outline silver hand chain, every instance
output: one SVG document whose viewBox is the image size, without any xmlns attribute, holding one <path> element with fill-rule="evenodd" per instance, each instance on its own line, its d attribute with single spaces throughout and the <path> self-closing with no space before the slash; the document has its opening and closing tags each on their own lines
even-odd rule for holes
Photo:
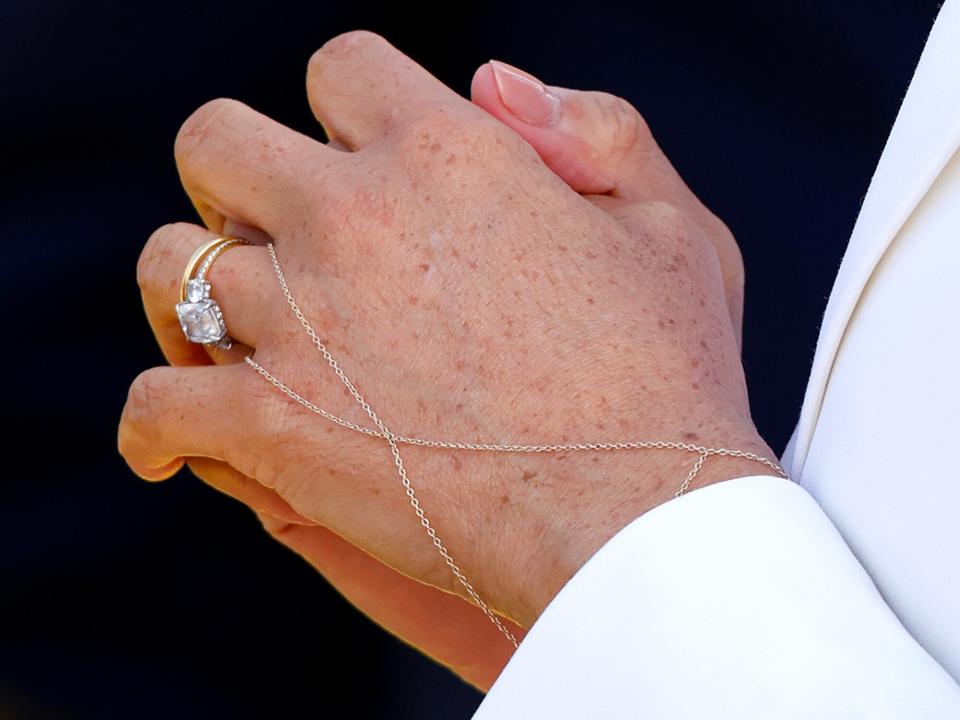
<svg viewBox="0 0 960 720">
<path fill-rule="evenodd" d="M 454 560 L 427 517 L 415 493 L 398 448 L 399 443 L 436 448 L 505 452 L 551 452 L 644 449 L 667 449 L 687 451 L 699 455 L 674 497 L 683 496 L 709 456 L 735 457 L 755 461 L 765 466 L 779 476 L 786 479 L 787 475 L 779 464 L 759 455 L 744 451 L 708 447 L 673 441 L 594 442 L 536 445 L 472 443 L 427 439 L 398 435 L 392 432 L 378 416 L 349 379 L 310 324 L 294 299 L 287 283 L 272 243 L 268 243 L 267 247 L 273 267 L 289 306 L 317 349 L 323 356 L 357 402 L 380 430 L 363 427 L 341 418 L 317 406 L 286 385 L 250 356 L 245 357 L 245 361 L 277 389 L 308 410 L 351 430 L 386 440 L 390 447 L 404 490 L 417 517 L 442 558 L 464 590 L 505 637 L 517 648 L 518 642 L 515 636 L 481 597 Z"/>
</svg>

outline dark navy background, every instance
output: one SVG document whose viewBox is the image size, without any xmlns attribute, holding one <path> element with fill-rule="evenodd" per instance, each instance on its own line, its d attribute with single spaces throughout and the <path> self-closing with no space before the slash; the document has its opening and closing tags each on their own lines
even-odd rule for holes
<svg viewBox="0 0 960 720">
<path fill-rule="evenodd" d="M 552 84 L 611 91 L 626 97 L 643 111 L 663 146 L 697 193 L 734 229 L 748 268 L 745 359 L 757 424 L 776 450 L 781 450 L 795 422 L 826 297 L 868 182 L 937 10 L 932 0 L 699 1 L 659 0 L 571 5 L 509 2 L 448 3 L 446 11 L 410 3 L 332 2 L 160 2 L 5 0 L 0 6 L 0 231 L 3 270 L 5 466 L 0 488 L 0 718 L 468 718 L 480 695 L 364 620 L 301 560 L 267 538 L 250 512 L 184 473 L 166 484 L 147 485 L 128 472 L 115 449 L 115 427 L 129 382 L 141 368 L 162 362 L 142 315 L 134 274 L 135 260 L 149 232 L 164 222 L 196 219 L 177 181 L 171 146 L 179 124 L 196 106 L 215 96 L 234 96 L 302 131 L 318 135 L 303 90 L 305 63 L 312 51 L 339 31 L 375 29 L 464 95 L 475 67 L 493 56 L 524 68 Z"/>
</svg>

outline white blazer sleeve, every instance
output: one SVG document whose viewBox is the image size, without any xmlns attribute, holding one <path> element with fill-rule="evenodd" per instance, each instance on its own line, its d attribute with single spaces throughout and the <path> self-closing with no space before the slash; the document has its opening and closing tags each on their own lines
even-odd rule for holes
<svg viewBox="0 0 960 720">
<path fill-rule="evenodd" d="M 607 542 L 573 577 L 546 608 L 478 709 L 474 720 L 522 719 L 527 720 L 706 718 L 713 720 L 878 718 L 895 720 L 960 719 L 960 687 L 906 632 L 818 505 L 805 490 L 787 480 L 755 475 L 705 487 L 646 512 Z"/>
</svg>

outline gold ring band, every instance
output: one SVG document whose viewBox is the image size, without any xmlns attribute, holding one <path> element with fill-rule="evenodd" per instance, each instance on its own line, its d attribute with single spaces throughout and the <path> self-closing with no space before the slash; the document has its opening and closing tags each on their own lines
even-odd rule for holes
<svg viewBox="0 0 960 720">
<path fill-rule="evenodd" d="M 179 294 L 179 301 L 182 302 L 186 301 L 186 290 L 188 281 L 193 277 L 197 268 L 208 254 L 219 246 L 230 241 L 240 241 L 246 243 L 243 239 L 232 236 L 223 236 L 212 239 L 200 246 L 193 254 L 188 262 L 181 280 Z"/>
</svg>

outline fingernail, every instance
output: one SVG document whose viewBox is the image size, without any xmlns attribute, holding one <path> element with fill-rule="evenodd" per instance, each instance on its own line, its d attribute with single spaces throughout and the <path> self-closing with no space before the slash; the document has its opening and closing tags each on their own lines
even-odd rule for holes
<svg viewBox="0 0 960 720">
<path fill-rule="evenodd" d="M 536 78 L 514 67 L 496 60 L 491 60 L 490 64 L 493 71 L 501 101 L 510 112 L 521 120 L 529 124 L 545 127 L 554 125 L 560 120 L 561 106 L 560 98 L 549 90 Z"/>
</svg>

